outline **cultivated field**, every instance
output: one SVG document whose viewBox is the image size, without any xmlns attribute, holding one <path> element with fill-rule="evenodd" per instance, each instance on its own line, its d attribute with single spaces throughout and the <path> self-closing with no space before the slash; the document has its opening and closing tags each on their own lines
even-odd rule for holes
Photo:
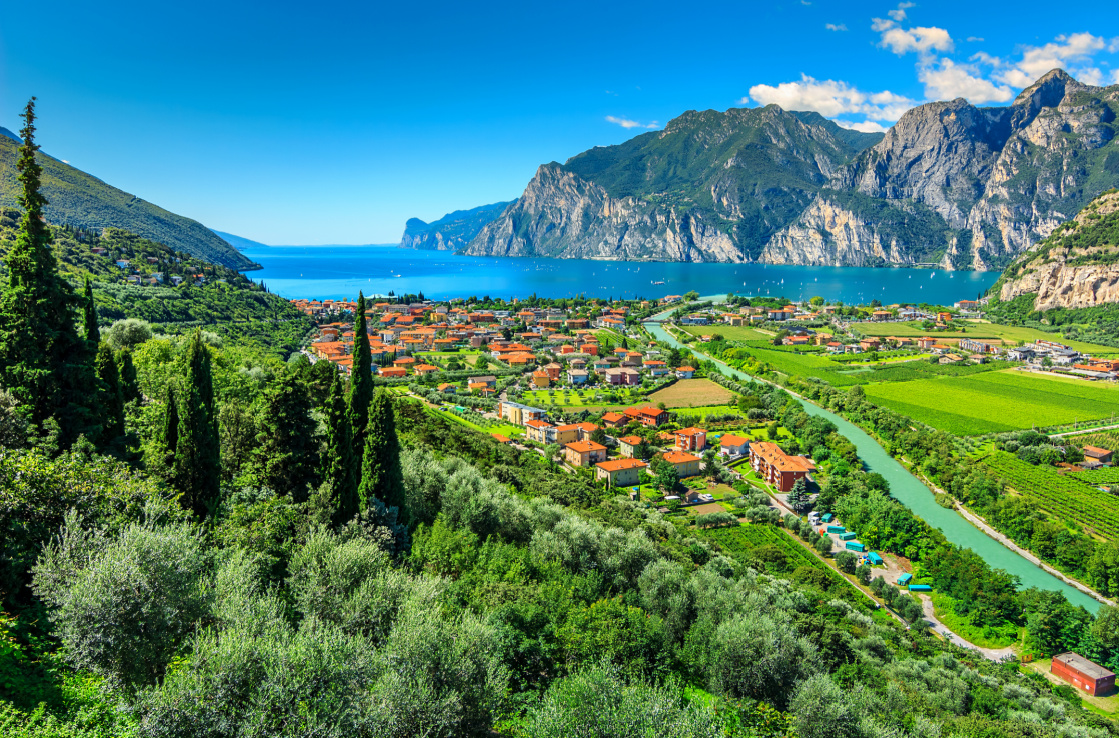
<svg viewBox="0 0 1119 738">
<path fill-rule="evenodd" d="M 996 371 L 974 375 L 866 385 L 865 392 L 871 400 L 929 425 L 960 435 L 973 435 L 1071 423 L 1075 421 L 1107 418 L 1119 413 L 1119 388 L 1102 384 L 1055 377 L 1032 375 L 1016 371 Z"/>
<path fill-rule="evenodd" d="M 689 379 L 679 381 L 669 387 L 658 391 L 649 396 L 649 402 L 655 405 L 663 402 L 666 408 L 685 408 L 700 407 L 724 404 L 733 398 L 733 393 L 721 386 L 707 379 Z"/>
<path fill-rule="evenodd" d="M 966 332 L 930 332 L 921 327 L 921 322 L 893 323 L 879 323 L 869 322 L 853 324 L 853 328 L 867 336 L 893 336 L 906 337 L 931 336 L 942 343 L 953 345 L 963 338 L 982 340 L 995 340 L 1011 346 L 1040 339 L 1058 342 L 1077 350 L 1095 355 L 1113 355 L 1117 353 L 1116 348 L 1066 339 L 1057 334 L 1026 327 L 1001 325 L 977 321 L 957 320 L 954 324 L 966 326 Z"/>
<path fill-rule="evenodd" d="M 996 451 L 984 461 L 985 465 L 1006 482 L 1007 486 L 1036 503 L 1038 507 L 1054 518 L 1070 521 L 1097 535 L 1113 540 L 1119 539 L 1119 498 L 1076 479 L 1058 473 L 1056 468 L 1048 466 L 1033 466 L 1008 453 Z"/>
</svg>

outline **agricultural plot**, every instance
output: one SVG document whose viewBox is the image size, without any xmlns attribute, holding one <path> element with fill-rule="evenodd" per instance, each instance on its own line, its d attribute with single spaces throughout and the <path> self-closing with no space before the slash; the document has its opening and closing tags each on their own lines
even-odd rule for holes
<svg viewBox="0 0 1119 738">
<path fill-rule="evenodd" d="M 738 526 L 701 531 L 703 535 L 712 539 L 730 556 L 744 562 L 748 560 L 750 550 L 765 546 L 773 546 L 785 553 L 789 561 L 789 570 L 802 566 L 813 567 L 831 571 L 821 560 L 794 541 L 782 531 L 771 525 L 757 524 L 742 524 Z"/>
<path fill-rule="evenodd" d="M 975 375 L 868 385 L 864 389 L 871 400 L 924 423 L 960 435 L 973 435 L 1063 424 L 1078 421 L 1107 418 L 1119 413 L 1119 388 L 1076 380 L 1027 374 L 1014 371 L 991 371 Z"/>
<path fill-rule="evenodd" d="M 858 323 L 851 326 L 866 336 L 888 336 L 911 337 L 930 335 L 942 343 L 955 345 L 961 338 L 998 341 L 1011 346 L 1017 345 L 1022 342 L 1032 342 L 1038 339 L 1053 341 L 1067 345 L 1074 349 L 1094 355 L 1116 355 L 1116 348 L 1072 340 L 1068 340 L 1055 333 L 1049 333 L 1032 328 L 988 323 L 979 321 L 958 320 L 953 323 L 966 327 L 966 332 L 930 332 L 922 327 L 921 322 L 892 323 Z"/>
<path fill-rule="evenodd" d="M 1119 485 L 1119 468 L 1111 467 L 1096 470 L 1073 472 L 1067 475 L 1085 483 L 1095 486 L 1113 487 Z"/>
<path fill-rule="evenodd" d="M 1065 437 L 1064 443 L 1074 443 L 1080 446 L 1093 446 L 1113 451 L 1119 450 L 1119 432 L 1114 430 L 1110 430 Z"/>
<path fill-rule="evenodd" d="M 686 408 L 710 406 L 724 404 L 733 399 L 734 395 L 731 391 L 707 379 L 689 379 L 678 381 L 666 388 L 649 395 L 649 401 L 654 404 L 663 402 L 666 408 Z"/>
<path fill-rule="evenodd" d="M 996 451 L 984 463 L 1013 490 L 1038 504 L 1043 511 L 1055 518 L 1072 522 L 1095 534 L 1113 540 L 1119 540 L 1119 498 L 1067 475 L 1059 474 L 1055 468 L 1047 466 L 1033 466 L 1008 453 Z"/>
</svg>

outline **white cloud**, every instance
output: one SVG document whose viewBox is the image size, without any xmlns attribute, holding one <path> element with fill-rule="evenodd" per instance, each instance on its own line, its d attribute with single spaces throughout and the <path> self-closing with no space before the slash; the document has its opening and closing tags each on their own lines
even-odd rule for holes
<svg viewBox="0 0 1119 738">
<path fill-rule="evenodd" d="M 905 20 L 907 16 L 906 10 L 915 6 L 915 3 L 911 2 L 903 2 L 898 5 L 897 9 L 889 11 L 888 14 L 894 21 L 901 22 Z"/>
<path fill-rule="evenodd" d="M 626 129 L 642 128 L 647 129 L 653 129 L 658 128 L 661 126 L 656 120 L 648 123 L 643 123 L 622 117 L 606 116 L 605 120 L 620 126 Z"/>
<path fill-rule="evenodd" d="M 1027 87 L 1050 70 L 1057 68 L 1067 68 L 1074 76 L 1102 80 L 1102 74 L 1098 69 L 1086 65 L 1092 56 L 1119 43 L 1119 39 L 1107 39 L 1086 32 L 1057 36 L 1055 41 L 1038 47 L 1026 47 L 1023 51 L 1021 60 L 1007 66 L 1009 67 L 995 76 L 998 81 L 1017 87 Z"/>
<path fill-rule="evenodd" d="M 949 100 L 962 97 L 975 104 L 994 102 L 1006 102 L 1014 99 L 1014 91 L 1006 85 L 997 85 L 979 76 L 979 70 L 972 65 L 958 64 L 947 58 L 943 58 L 919 68 L 919 80 L 924 84 L 926 97 L 933 100 Z"/>
<path fill-rule="evenodd" d="M 776 86 L 760 84 L 750 88 L 748 97 L 738 101 L 744 104 L 751 99 L 763 105 L 776 104 L 787 110 L 814 111 L 826 117 L 855 114 L 865 116 L 868 120 L 894 121 L 913 105 L 915 101 L 888 91 L 872 93 L 864 92 L 842 81 L 830 80 L 818 80 L 802 74 L 800 81 L 782 83 Z"/>
<path fill-rule="evenodd" d="M 847 31 L 848 29 L 845 24 L 840 24 L 826 23 L 825 26 L 826 29 L 832 31 Z"/>
<path fill-rule="evenodd" d="M 1119 69 L 1112 70 L 1111 84 L 1119 84 Z"/>
<path fill-rule="evenodd" d="M 878 18 L 872 18 L 872 31 L 881 32 L 894 27 L 895 23 L 891 20 Z"/>
<path fill-rule="evenodd" d="M 886 132 L 888 127 L 874 121 L 853 122 L 836 119 L 833 121 L 841 127 L 868 133 Z"/>
<path fill-rule="evenodd" d="M 970 36 L 966 38 L 966 42 L 981 42 L 985 41 L 985 38 L 981 37 L 974 36 Z"/>
<path fill-rule="evenodd" d="M 897 26 L 883 29 L 880 45 L 888 48 L 896 54 L 901 55 L 914 51 L 923 55 L 928 54 L 933 51 L 950 52 L 955 48 L 950 35 L 947 30 L 936 27 L 918 27 L 910 29 L 904 29 Z"/>
</svg>

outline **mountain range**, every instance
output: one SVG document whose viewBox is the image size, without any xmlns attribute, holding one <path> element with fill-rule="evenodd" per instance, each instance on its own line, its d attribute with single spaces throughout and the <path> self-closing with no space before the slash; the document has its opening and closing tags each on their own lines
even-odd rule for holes
<svg viewBox="0 0 1119 738">
<path fill-rule="evenodd" d="M 441 223 L 425 224 L 424 242 L 465 243 L 459 250 L 471 255 L 868 266 L 934 266 L 947 269 L 996 269 L 1048 236 L 1098 194 L 1119 184 L 1119 145 L 1115 141 L 1119 88 L 1083 85 L 1061 70 L 1053 70 L 1024 90 L 1008 107 L 977 107 L 962 99 L 924 104 L 910 110 L 884 135 L 847 130 L 815 113 L 785 111 L 778 106 L 683 113 L 660 131 L 643 134 L 619 145 L 593 148 L 564 162 L 542 165 L 521 196 L 484 225 L 483 214 L 496 212 L 497 205 L 475 210 L 475 218 L 455 220 L 454 235 L 440 238 Z M 418 246 L 407 230 L 401 245 Z"/>
<path fill-rule="evenodd" d="M 512 202 L 500 202 L 471 209 L 452 212 L 435 221 L 428 223 L 414 217 L 407 221 L 401 243 L 402 247 L 429 250 L 448 250 L 457 251 L 465 248 L 483 227 L 501 215 Z"/>
<path fill-rule="evenodd" d="M 203 260 L 235 269 L 250 269 L 258 266 L 226 241 L 197 221 L 178 215 L 109 185 L 101 180 L 40 151 L 37 158 L 43 169 L 42 180 L 44 194 L 49 202 L 45 210 L 48 221 L 55 224 L 79 227 L 85 229 L 120 228 Z M 0 127 L 0 207 L 16 207 L 18 187 L 16 164 L 21 140 L 15 133 Z"/>
</svg>

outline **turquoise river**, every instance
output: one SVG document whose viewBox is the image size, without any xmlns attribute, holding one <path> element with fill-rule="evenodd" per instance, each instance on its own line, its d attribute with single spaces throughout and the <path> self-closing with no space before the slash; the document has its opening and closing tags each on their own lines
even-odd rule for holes
<svg viewBox="0 0 1119 738">
<path fill-rule="evenodd" d="M 1072 604 L 1083 606 L 1091 612 L 1097 612 L 1101 603 L 1042 569 L 1027 559 L 988 536 L 954 510 L 944 508 L 937 504 L 931 491 L 869 435 L 846 419 L 804 400 L 802 404 L 809 414 L 827 418 L 855 445 L 868 470 L 879 473 L 889 482 L 892 496 L 927 522 L 942 531 L 948 540 L 957 545 L 971 549 L 983 557 L 990 566 L 1004 570 L 1018 577 L 1023 587 L 1034 587 L 1062 592 Z M 647 330 L 656 338 L 676 346 L 683 346 L 656 322 L 644 323 Z M 754 381 L 752 377 L 719 361 L 712 359 L 723 371 L 740 380 Z"/>
</svg>

